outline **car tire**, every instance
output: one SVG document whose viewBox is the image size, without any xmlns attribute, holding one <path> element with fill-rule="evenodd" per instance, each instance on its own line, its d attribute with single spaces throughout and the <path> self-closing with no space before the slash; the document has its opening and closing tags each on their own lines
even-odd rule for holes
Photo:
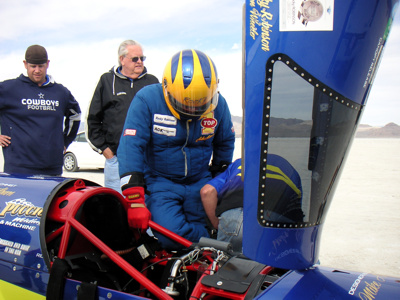
<svg viewBox="0 0 400 300">
<path fill-rule="evenodd" d="M 76 172 L 79 168 L 78 167 L 78 163 L 75 155 L 74 154 L 69 152 L 69 153 L 64 154 L 63 165 L 66 171 L 72 172 Z"/>
</svg>

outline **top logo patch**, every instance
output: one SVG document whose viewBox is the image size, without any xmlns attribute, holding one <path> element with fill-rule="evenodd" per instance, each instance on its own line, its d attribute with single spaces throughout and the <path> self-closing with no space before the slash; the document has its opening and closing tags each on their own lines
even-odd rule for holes
<svg viewBox="0 0 400 300">
<path fill-rule="evenodd" d="M 211 112 L 207 114 L 200 120 L 202 128 L 202 135 L 214 134 L 215 128 L 217 126 L 218 122 L 214 117 L 214 112 Z"/>
</svg>

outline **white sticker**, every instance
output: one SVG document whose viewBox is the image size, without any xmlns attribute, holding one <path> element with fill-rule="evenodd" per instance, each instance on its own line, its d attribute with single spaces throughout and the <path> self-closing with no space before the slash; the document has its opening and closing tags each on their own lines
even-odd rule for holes
<svg viewBox="0 0 400 300">
<path fill-rule="evenodd" d="M 279 31 L 333 31 L 334 0 L 280 0 L 279 15 Z"/>
<path fill-rule="evenodd" d="M 153 132 L 161 135 L 170 136 L 176 136 L 176 128 L 171 128 L 162 126 L 154 125 L 153 126 Z"/>
<path fill-rule="evenodd" d="M 150 256 L 150 255 L 147 250 L 145 246 L 143 244 L 138 247 L 137 248 L 139 252 L 140 256 L 141 254 L 142 259 L 145 259 Z"/>
<path fill-rule="evenodd" d="M 154 122 L 156 123 L 160 123 L 168 125 L 176 125 L 177 123 L 177 119 L 175 117 L 167 115 L 155 114 L 154 115 Z"/>
</svg>

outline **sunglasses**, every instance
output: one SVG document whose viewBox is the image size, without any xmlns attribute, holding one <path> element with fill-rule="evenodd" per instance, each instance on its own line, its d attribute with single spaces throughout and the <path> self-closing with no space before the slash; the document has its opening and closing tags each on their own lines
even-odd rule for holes
<svg viewBox="0 0 400 300">
<path fill-rule="evenodd" d="M 132 62 L 136 62 L 135 63 L 139 61 L 139 58 L 143 63 L 146 59 L 146 56 L 136 56 L 131 58 L 127 57 L 127 58 L 132 60 Z"/>
</svg>

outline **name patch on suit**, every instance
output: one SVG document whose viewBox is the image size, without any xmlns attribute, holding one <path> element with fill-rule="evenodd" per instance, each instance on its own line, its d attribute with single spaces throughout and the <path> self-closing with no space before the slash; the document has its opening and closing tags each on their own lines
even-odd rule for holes
<svg viewBox="0 0 400 300">
<path fill-rule="evenodd" d="M 171 128 L 157 125 L 153 125 L 153 132 L 161 135 L 170 136 L 176 136 L 176 128 Z"/>
<path fill-rule="evenodd" d="M 176 125 L 177 123 L 177 119 L 175 117 L 167 115 L 155 114 L 154 115 L 154 121 L 155 123 L 159 123 L 169 125 Z"/>
</svg>

